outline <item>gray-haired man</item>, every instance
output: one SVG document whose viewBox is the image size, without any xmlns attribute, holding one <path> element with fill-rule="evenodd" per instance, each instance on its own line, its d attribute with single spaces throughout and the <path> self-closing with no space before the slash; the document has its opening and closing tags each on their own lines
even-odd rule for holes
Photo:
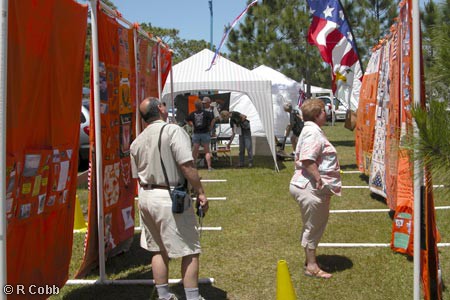
<svg viewBox="0 0 450 300">
<path fill-rule="evenodd" d="M 141 116 L 148 125 L 134 141 L 131 146 L 131 161 L 133 177 L 139 179 L 139 207 L 142 223 L 141 246 L 152 253 L 152 270 L 159 297 L 164 300 L 177 299 L 175 295 L 169 292 L 168 281 L 168 270 L 169 258 L 177 258 L 182 257 L 181 272 L 187 300 L 193 300 L 204 299 L 199 295 L 198 282 L 200 245 L 198 227 L 193 206 L 187 202 L 185 212 L 177 214 L 172 213 L 172 203 L 160 161 L 160 157 L 164 163 L 170 187 L 179 185 L 187 179 L 197 194 L 197 200 L 205 213 L 209 207 L 197 170 L 194 166 L 190 139 L 186 132 L 178 125 L 166 123 L 168 113 L 166 108 L 157 98 L 148 98 L 143 100 L 139 108 Z M 161 152 L 158 148 L 158 142 L 161 130 L 165 124 L 161 138 Z"/>
</svg>

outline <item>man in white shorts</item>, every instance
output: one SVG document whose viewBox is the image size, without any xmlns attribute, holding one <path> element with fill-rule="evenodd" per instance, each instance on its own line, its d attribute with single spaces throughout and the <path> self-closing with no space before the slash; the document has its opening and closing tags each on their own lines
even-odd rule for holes
<svg viewBox="0 0 450 300">
<path fill-rule="evenodd" d="M 176 296 L 169 292 L 168 281 L 168 272 L 169 258 L 182 258 L 181 269 L 183 283 L 187 300 L 194 300 L 205 299 L 199 295 L 198 282 L 200 245 L 198 228 L 193 205 L 190 198 L 185 201 L 184 205 L 185 209 L 182 213 L 172 213 L 172 203 L 160 160 L 164 163 L 170 188 L 183 183 L 187 180 L 197 194 L 197 201 L 205 213 L 209 207 L 197 170 L 194 166 L 190 139 L 187 133 L 178 125 L 166 123 L 168 113 L 165 106 L 156 98 L 148 98 L 143 100 L 139 108 L 141 116 L 148 125 L 134 141 L 131 146 L 131 161 L 133 177 L 139 180 L 139 206 L 142 223 L 141 246 L 152 253 L 152 270 L 158 294 L 160 300 L 177 300 Z M 162 127 L 161 142 L 161 151 L 159 150 L 158 143 Z"/>
</svg>

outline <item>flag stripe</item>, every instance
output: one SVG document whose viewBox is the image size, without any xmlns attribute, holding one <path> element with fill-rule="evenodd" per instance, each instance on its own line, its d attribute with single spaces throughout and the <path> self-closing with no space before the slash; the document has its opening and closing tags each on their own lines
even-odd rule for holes
<svg viewBox="0 0 450 300">
<path fill-rule="evenodd" d="M 349 97 L 354 109 L 357 108 L 359 100 L 359 90 L 361 85 L 362 75 L 362 71 L 356 47 L 352 33 L 339 0 L 324 0 L 320 1 L 314 0 L 308 0 L 312 15 L 312 22 L 308 32 L 308 39 L 309 43 L 317 46 L 324 62 L 330 64 L 332 71 L 332 88 L 337 97 L 346 95 L 345 100 Z"/>
<path fill-rule="evenodd" d="M 349 51 L 344 55 L 342 56 L 341 65 L 346 66 L 352 66 L 359 61 L 357 53 L 353 51 Z"/>
</svg>

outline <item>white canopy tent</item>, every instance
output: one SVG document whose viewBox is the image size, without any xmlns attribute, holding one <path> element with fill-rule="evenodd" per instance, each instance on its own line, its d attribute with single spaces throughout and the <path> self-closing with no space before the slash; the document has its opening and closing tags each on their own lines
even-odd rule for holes
<svg viewBox="0 0 450 300">
<path fill-rule="evenodd" d="M 247 95 L 240 92 L 230 92 L 230 103 L 229 107 L 230 111 L 237 111 L 247 116 L 247 119 L 250 121 L 251 127 L 252 136 L 261 137 L 266 137 L 265 131 L 257 110 L 255 106 L 251 100 Z M 229 124 L 220 124 L 220 136 L 231 136 L 232 132 L 231 128 Z M 238 143 L 238 139 L 236 136 L 233 143 Z"/>
<path fill-rule="evenodd" d="M 279 137 L 284 136 L 286 128 L 289 122 L 289 113 L 285 112 L 283 106 L 286 103 L 290 103 L 294 106 L 298 103 L 299 91 L 302 87 L 300 83 L 286 76 L 282 73 L 264 65 L 261 65 L 251 71 L 272 82 L 272 98 L 274 114 L 274 128 L 275 136 Z"/>
<path fill-rule="evenodd" d="M 273 110 L 271 98 L 271 82 L 262 78 L 249 70 L 223 57 L 219 57 L 214 66 L 208 72 L 207 70 L 212 60 L 214 53 L 208 49 L 204 49 L 174 66 L 171 71 L 173 76 L 169 76 L 161 95 L 161 98 L 168 103 L 170 98 L 176 95 L 188 92 L 209 91 L 214 90 L 219 91 L 234 91 L 243 93 L 247 95 L 255 106 L 261 120 L 277 171 L 278 167 L 276 159 L 275 139 L 274 135 L 273 116 Z"/>
<path fill-rule="evenodd" d="M 289 122 L 289 113 L 285 112 L 283 106 L 286 103 L 291 103 L 294 107 L 297 103 L 301 84 L 279 72 L 265 65 L 262 65 L 250 71 L 267 80 L 271 80 L 272 85 L 271 90 L 274 119 L 274 133 L 276 137 L 283 137 L 287 126 Z M 230 98 L 230 110 L 236 110 L 246 115 L 252 123 L 252 135 L 257 136 L 265 136 L 264 128 L 261 124 L 258 113 L 248 97 L 244 94 L 236 92 L 232 92 Z M 231 135 L 231 129 L 227 126 L 222 124 L 221 131 L 224 136 Z"/>
</svg>

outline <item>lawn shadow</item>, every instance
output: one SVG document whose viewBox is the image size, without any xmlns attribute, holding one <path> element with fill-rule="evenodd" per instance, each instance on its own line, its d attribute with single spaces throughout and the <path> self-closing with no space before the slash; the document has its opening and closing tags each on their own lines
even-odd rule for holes
<svg viewBox="0 0 450 300">
<path fill-rule="evenodd" d="M 369 176 L 367 176 L 367 175 L 363 173 L 359 175 L 360 179 L 363 180 L 368 184 L 369 182 Z"/>
<path fill-rule="evenodd" d="M 289 160 L 283 159 L 284 160 L 277 159 L 278 170 L 279 169 L 281 171 L 287 168 L 286 163 Z"/>
<path fill-rule="evenodd" d="M 386 205 L 387 203 L 385 198 L 379 195 L 372 192 L 371 191 L 370 196 L 372 199 L 377 201 Z"/>
<path fill-rule="evenodd" d="M 151 260 L 151 253 L 144 249 L 140 245 L 140 232 L 133 234 L 133 240 L 130 247 L 128 251 L 119 254 L 113 257 L 109 258 L 106 263 L 106 274 L 118 274 L 125 271 L 129 270 L 131 268 L 141 266 L 150 266 Z"/>
<path fill-rule="evenodd" d="M 353 147 L 355 146 L 355 141 L 353 140 L 340 140 L 336 141 L 330 141 L 333 145 L 333 146 L 337 147 L 335 146 Z"/>
<path fill-rule="evenodd" d="M 200 284 L 199 287 L 200 294 L 206 299 L 223 300 L 227 300 L 227 292 L 221 289 L 216 287 L 215 288 L 213 284 Z M 180 284 L 175 286 L 171 286 L 171 291 L 176 294 L 179 300 L 183 300 L 187 299 L 185 297 L 184 288 L 182 284 Z"/>
<path fill-rule="evenodd" d="M 347 269 L 351 269 L 353 267 L 353 263 L 348 257 L 339 255 L 318 255 L 317 258 L 318 263 L 322 266 L 323 266 L 323 269 L 329 272 L 335 272 L 342 271 Z"/>
<path fill-rule="evenodd" d="M 73 300 L 84 299 L 82 300 L 114 299 L 131 299 L 154 300 L 158 299 L 156 290 L 153 285 L 133 284 L 121 284 L 117 285 L 113 284 L 103 284 L 105 285 L 96 284 L 94 285 L 88 285 L 77 287 L 64 295 L 64 299 Z M 201 295 L 206 299 L 227 300 L 227 292 L 210 284 L 200 284 L 199 288 Z M 183 284 L 176 285 L 170 285 L 170 290 L 177 295 L 179 300 L 186 300 Z"/>
<path fill-rule="evenodd" d="M 107 260 L 106 265 L 106 273 L 108 279 L 123 280 L 148 280 L 153 279 L 151 267 L 151 253 L 140 247 L 140 233 L 135 233 L 129 250 L 121 253 Z M 126 299 L 148 299 L 152 300 L 158 298 L 153 285 L 145 284 L 132 284 L 114 283 L 112 284 L 98 284 L 78 286 L 69 291 L 64 297 L 64 299 L 117 299 L 121 298 Z M 227 300 L 227 296 L 226 292 L 209 284 L 200 284 L 200 293 L 207 299 Z M 180 300 L 184 300 L 184 288 L 182 284 L 171 285 L 171 290 L 177 295 Z M 98 266 L 89 272 L 88 277 L 98 277 L 99 271 Z M 144 267 L 145 271 L 141 268 L 137 270 L 131 270 L 137 267 Z"/>
<path fill-rule="evenodd" d="M 231 162 L 229 158 L 222 155 L 220 155 L 216 158 L 212 158 L 211 164 L 213 169 L 234 169 L 239 168 L 239 155 L 231 155 Z M 253 155 L 253 167 L 269 169 L 275 169 L 274 161 L 272 156 L 260 155 Z M 206 162 L 203 158 L 199 158 L 199 162 L 197 163 L 197 167 L 199 170 L 203 169 L 207 169 Z M 248 157 L 246 153 L 245 157 L 245 161 L 244 168 L 248 168 Z M 285 166 L 280 167 L 282 161 L 276 160 L 280 170 Z"/>
<path fill-rule="evenodd" d="M 105 269 L 107 277 L 115 277 L 114 274 L 119 274 L 126 271 L 136 267 L 143 266 L 148 266 L 150 269 L 151 258 L 151 254 L 140 246 L 140 232 L 134 234 L 129 250 L 121 252 L 116 255 L 112 257 L 107 258 L 105 265 Z M 86 277 L 98 277 L 99 273 L 99 267 L 97 266 L 91 270 L 87 273 Z M 133 277 L 135 278 L 146 279 L 150 278 L 147 276 L 143 277 L 141 276 L 139 277 Z"/>
<path fill-rule="evenodd" d="M 357 165 L 355 164 L 348 164 L 346 165 L 340 165 L 341 170 L 343 171 L 348 170 L 352 170 L 357 169 Z"/>
<path fill-rule="evenodd" d="M 125 285 L 103 284 L 105 285 L 97 284 L 92 285 L 86 285 L 77 287 L 64 295 L 64 299 L 72 300 L 76 300 L 81 299 L 85 300 L 112 299 L 143 299 L 149 300 L 157 299 L 156 292 L 154 290 L 154 286 L 146 285 Z"/>
</svg>

